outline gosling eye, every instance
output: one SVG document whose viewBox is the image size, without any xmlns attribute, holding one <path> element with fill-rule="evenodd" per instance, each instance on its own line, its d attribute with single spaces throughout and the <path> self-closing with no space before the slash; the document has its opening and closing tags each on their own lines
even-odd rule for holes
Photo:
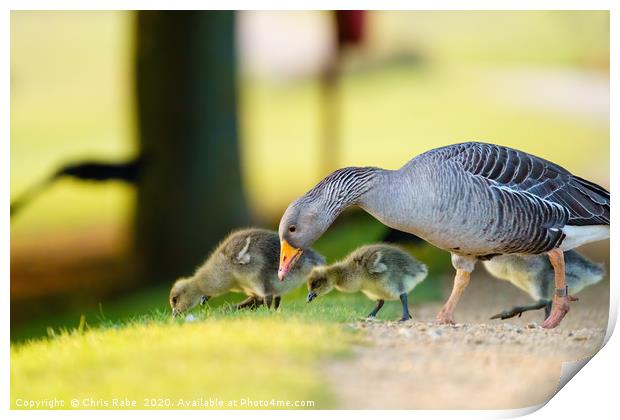
<svg viewBox="0 0 620 420">
<path fill-rule="evenodd" d="M 171 299 L 172 304 L 173 304 L 175 307 L 178 301 L 178 296 L 173 296 Z"/>
<path fill-rule="evenodd" d="M 290 225 L 288 229 L 290 233 L 292 233 L 296 232 L 296 226 L 294 225 Z"/>
</svg>

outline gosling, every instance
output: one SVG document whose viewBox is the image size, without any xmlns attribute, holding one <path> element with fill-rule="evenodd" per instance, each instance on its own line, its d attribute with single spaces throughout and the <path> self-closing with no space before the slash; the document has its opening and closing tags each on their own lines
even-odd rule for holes
<svg viewBox="0 0 620 420">
<path fill-rule="evenodd" d="M 172 286 L 169 296 L 169 301 L 174 316 L 178 316 L 199 304 L 205 303 L 209 298 L 231 292 L 240 292 L 246 294 L 247 298 L 237 305 L 237 309 L 248 308 L 255 308 L 263 304 L 270 308 L 273 302 L 276 310 L 280 305 L 281 296 L 301 286 L 314 266 L 325 264 L 325 258 L 311 249 L 305 250 L 299 261 L 299 269 L 295 270 L 283 282 L 279 281 L 277 276 L 280 244 L 277 232 L 254 228 L 250 228 L 233 232 L 219 244 L 203 265 L 199 267 L 193 276 L 179 279 Z"/>
<path fill-rule="evenodd" d="M 554 283 L 554 269 L 546 256 L 530 256 L 504 255 L 495 257 L 488 261 L 483 262 L 484 266 L 491 275 L 501 280 L 509 281 L 515 286 L 529 294 L 536 303 L 530 305 L 518 306 L 495 315 L 490 319 L 507 319 L 516 316 L 521 316 L 523 312 L 545 308 L 545 319 L 549 316 L 552 305 L 552 299 L 555 288 Z M 602 266 L 591 261 L 573 249 L 564 253 L 566 280 L 568 291 L 572 294 L 578 293 L 586 287 L 600 282 L 606 272 Z M 579 300 L 570 294 L 569 298 L 574 301 Z"/>
<path fill-rule="evenodd" d="M 308 293 L 307 302 L 311 302 L 318 296 L 328 294 L 334 287 L 339 291 L 351 293 L 360 291 L 372 300 L 376 301 L 376 305 L 367 317 L 373 319 L 384 305 L 384 301 L 400 299 L 402 306 L 402 315 L 401 322 L 411 319 L 407 299 L 407 294 L 428 275 L 427 267 L 396 246 L 381 244 L 374 244 L 361 247 L 354 251 L 342 261 L 329 266 L 314 267 L 307 281 Z"/>
</svg>

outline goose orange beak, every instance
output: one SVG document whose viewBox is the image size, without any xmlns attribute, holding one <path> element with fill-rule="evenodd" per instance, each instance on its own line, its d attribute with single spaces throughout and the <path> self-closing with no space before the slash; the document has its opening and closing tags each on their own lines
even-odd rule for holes
<svg viewBox="0 0 620 420">
<path fill-rule="evenodd" d="M 278 273 L 278 277 L 280 281 L 283 281 L 285 277 L 290 271 L 294 265 L 301 256 L 304 250 L 296 248 L 292 246 L 285 240 L 281 240 L 281 247 L 279 268 Z"/>
</svg>

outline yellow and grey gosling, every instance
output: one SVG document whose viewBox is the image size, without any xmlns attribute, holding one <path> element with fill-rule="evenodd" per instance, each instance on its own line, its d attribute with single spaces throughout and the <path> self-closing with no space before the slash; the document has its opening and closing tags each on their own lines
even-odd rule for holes
<svg viewBox="0 0 620 420">
<path fill-rule="evenodd" d="M 279 253 L 279 239 L 276 232 L 253 228 L 233 232 L 219 244 L 203 265 L 199 267 L 193 276 L 177 280 L 172 287 L 169 296 L 171 308 L 175 316 L 187 311 L 200 303 L 206 302 L 209 298 L 231 292 L 243 292 L 249 297 L 237 305 L 238 309 L 249 307 L 254 308 L 264 303 L 269 308 L 274 302 L 276 310 L 279 307 L 281 296 L 300 286 L 304 281 L 313 267 L 324 264 L 325 260 L 321 255 L 310 249 L 302 255 L 298 263 L 298 269 L 283 282 L 279 282 L 277 274 Z"/>
<path fill-rule="evenodd" d="M 307 281 L 308 291 L 307 301 L 310 302 L 318 296 L 329 293 L 333 288 L 343 292 L 351 293 L 360 291 L 372 300 L 377 302 L 376 307 L 369 313 L 368 318 L 374 318 L 383 305 L 385 300 L 393 300 L 400 299 L 402 306 L 402 317 L 400 321 L 411 319 L 409 312 L 407 300 L 407 294 L 427 276 L 428 271 L 427 267 L 396 246 L 381 244 L 374 244 L 361 247 L 352 252 L 343 260 L 332 265 L 315 267 L 310 274 Z"/>
<path fill-rule="evenodd" d="M 545 320 L 550 314 L 554 289 L 554 279 L 555 275 L 553 267 L 546 256 L 541 255 L 535 256 L 503 255 L 482 263 L 491 275 L 499 279 L 508 281 L 531 296 L 536 303 L 529 305 L 518 306 L 495 315 L 490 319 L 506 319 L 518 316 L 527 311 L 545 308 Z M 570 250 L 564 253 L 566 280 L 568 287 L 572 294 L 578 293 L 586 287 L 600 282 L 605 273 L 603 266 L 593 262 L 574 250 Z M 571 295 L 570 300 L 578 300 Z"/>
</svg>

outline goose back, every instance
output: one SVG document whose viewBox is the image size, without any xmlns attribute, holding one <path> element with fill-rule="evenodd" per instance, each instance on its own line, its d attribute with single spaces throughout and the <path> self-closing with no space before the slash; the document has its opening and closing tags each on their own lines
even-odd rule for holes
<svg viewBox="0 0 620 420">
<path fill-rule="evenodd" d="M 525 194 L 529 197 L 536 197 L 558 205 L 567 213 L 566 224 L 574 226 L 591 225 L 608 225 L 610 221 L 610 196 L 608 191 L 598 185 L 572 174 L 560 166 L 542 158 L 512 148 L 484 143 L 471 142 L 434 150 L 435 154 L 443 155 L 444 159 L 456 161 L 462 170 L 473 175 L 488 180 L 491 186 L 504 189 L 516 194 Z"/>
<path fill-rule="evenodd" d="M 386 171 L 381 188 L 374 188 L 361 198 L 361 206 L 389 226 L 416 234 L 439 247 L 457 254 L 485 258 L 500 254 L 541 254 L 559 246 L 566 236 L 563 230 L 566 226 L 609 225 L 609 194 L 604 188 L 575 176 L 558 165 L 535 156 L 514 149 L 490 144 L 470 142 L 443 147 L 421 154 L 396 171 Z"/>
</svg>

